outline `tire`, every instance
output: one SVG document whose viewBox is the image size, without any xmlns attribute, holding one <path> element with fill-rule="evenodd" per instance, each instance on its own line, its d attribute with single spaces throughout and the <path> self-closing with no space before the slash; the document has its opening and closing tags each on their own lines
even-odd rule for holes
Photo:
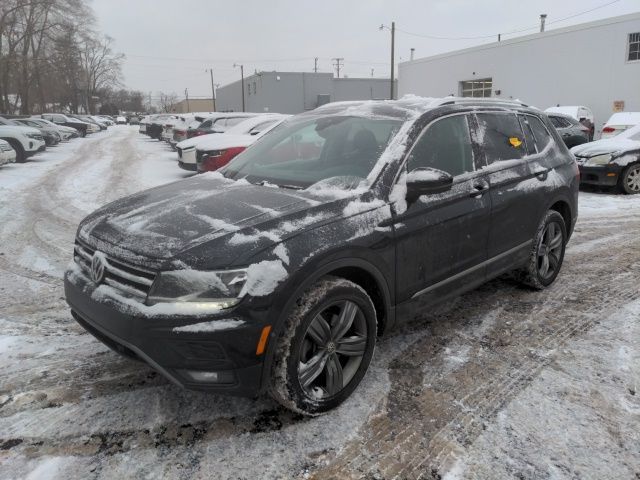
<svg viewBox="0 0 640 480">
<path fill-rule="evenodd" d="M 628 166 L 624 169 L 620 177 L 619 184 L 619 188 L 623 193 L 630 194 L 636 194 L 640 193 L 640 163 L 636 163 Z"/>
<path fill-rule="evenodd" d="M 376 338 L 376 313 L 372 300 L 361 287 L 345 279 L 334 277 L 324 277 L 302 294 L 286 319 L 284 328 L 278 340 L 271 375 L 271 394 L 274 399 L 290 410 L 309 416 L 315 416 L 335 408 L 350 396 L 365 375 L 374 353 Z"/>
<path fill-rule="evenodd" d="M 22 163 L 26 162 L 27 157 L 24 149 L 21 143 L 18 141 L 14 139 L 6 139 L 6 140 L 16 152 L 16 163 Z"/>
<path fill-rule="evenodd" d="M 567 232 L 565 223 L 561 214 L 553 210 L 549 210 L 541 221 L 534 237 L 529 259 L 525 267 L 515 272 L 518 281 L 536 290 L 541 290 L 551 285 L 555 280 L 561 269 L 564 257 L 567 239 Z"/>
<path fill-rule="evenodd" d="M 82 138 L 86 137 L 86 129 L 80 129 L 79 131 Z"/>
</svg>

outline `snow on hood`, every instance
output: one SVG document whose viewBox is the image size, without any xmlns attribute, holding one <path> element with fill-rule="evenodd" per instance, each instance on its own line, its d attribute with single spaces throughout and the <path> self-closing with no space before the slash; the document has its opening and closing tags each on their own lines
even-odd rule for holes
<svg viewBox="0 0 640 480">
<path fill-rule="evenodd" d="M 622 154 L 631 151 L 640 150 L 640 125 L 636 125 L 614 137 L 603 139 L 573 147 L 571 151 L 574 155 L 582 157 L 590 157 L 598 155 L 610 153 L 616 155 Z"/>
<path fill-rule="evenodd" d="M 312 192 L 281 189 L 251 184 L 244 180 L 234 181 L 225 178 L 217 172 L 212 172 L 142 192 L 119 200 L 101 208 L 87 217 L 80 225 L 78 235 L 85 242 L 116 257 L 146 259 L 158 261 L 170 259 L 222 237 L 227 239 L 220 242 L 214 254 L 229 261 L 253 247 L 256 240 L 263 239 L 271 244 L 279 242 L 284 236 L 297 233 L 307 226 L 327 219 L 339 213 L 322 209 L 322 205 L 336 200 L 318 197 Z"/>
<path fill-rule="evenodd" d="M 10 125 L 0 125 L 0 131 L 10 132 L 14 132 L 18 131 L 23 134 L 41 134 L 41 131 L 33 127 L 26 126 Z"/>
<path fill-rule="evenodd" d="M 206 139 L 208 139 L 214 136 L 218 136 L 223 134 L 220 133 L 211 133 L 199 136 L 198 136 L 184 140 L 178 143 L 177 143 L 176 147 L 183 150 L 194 147 L 197 147 L 199 143 Z"/>
</svg>

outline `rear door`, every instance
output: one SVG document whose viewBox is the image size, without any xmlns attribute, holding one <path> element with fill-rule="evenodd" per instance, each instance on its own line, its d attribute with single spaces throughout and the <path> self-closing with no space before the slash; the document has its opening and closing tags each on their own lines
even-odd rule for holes
<svg viewBox="0 0 640 480">
<path fill-rule="evenodd" d="M 412 147 L 406 162 L 406 172 L 423 167 L 436 168 L 450 173 L 454 177 L 453 188 L 443 193 L 422 196 L 408 205 L 405 211 L 394 216 L 396 238 L 396 291 L 398 304 L 414 299 L 430 303 L 443 299 L 483 282 L 485 277 L 484 263 L 487 257 L 487 242 L 489 230 L 490 199 L 485 174 L 478 169 L 477 154 L 471 138 L 470 114 L 456 114 L 437 119 L 426 126 Z"/>
<path fill-rule="evenodd" d="M 527 258 L 532 240 L 538 225 L 539 218 L 537 214 L 538 191 L 542 186 L 536 178 L 530 164 L 530 159 L 537 154 L 532 139 L 528 143 L 516 113 L 510 112 L 486 112 L 476 114 L 481 149 L 485 166 L 484 170 L 488 176 L 492 209 L 488 245 L 488 274 L 492 276 L 508 269 Z"/>
</svg>

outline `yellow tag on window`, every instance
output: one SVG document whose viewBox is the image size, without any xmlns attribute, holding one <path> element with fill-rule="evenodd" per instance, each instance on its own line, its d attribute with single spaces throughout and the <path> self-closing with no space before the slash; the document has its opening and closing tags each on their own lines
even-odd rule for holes
<svg viewBox="0 0 640 480">
<path fill-rule="evenodd" d="M 517 148 L 521 146 L 522 145 L 522 141 L 519 138 L 515 137 L 510 137 L 509 140 L 509 142 L 512 146 Z"/>
</svg>

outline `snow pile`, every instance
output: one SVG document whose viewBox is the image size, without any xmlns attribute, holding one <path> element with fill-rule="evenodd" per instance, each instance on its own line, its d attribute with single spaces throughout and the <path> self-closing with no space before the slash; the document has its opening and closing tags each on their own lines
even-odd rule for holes
<svg viewBox="0 0 640 480">
<path fill-rule="evenodd" d="M 206 332 L 211 332 L 227 330 L 236 328 L 246 323 L 242 320 L 238 319 L 219 319 L 215 320 L 209 321 L 174 328 L 173 331 L 178 333 L 183 332 L 195 333 Z"/>
<path fill-rule="evenodd" d="M 247 294 L 256 297 L 269 295 L 283 281 L 287 278 L 288 274 L 281 260 L 265 260 L 258 263 L 250 265 L 247 270 L 247 280 L 239 296 Z"/>
</svg>

